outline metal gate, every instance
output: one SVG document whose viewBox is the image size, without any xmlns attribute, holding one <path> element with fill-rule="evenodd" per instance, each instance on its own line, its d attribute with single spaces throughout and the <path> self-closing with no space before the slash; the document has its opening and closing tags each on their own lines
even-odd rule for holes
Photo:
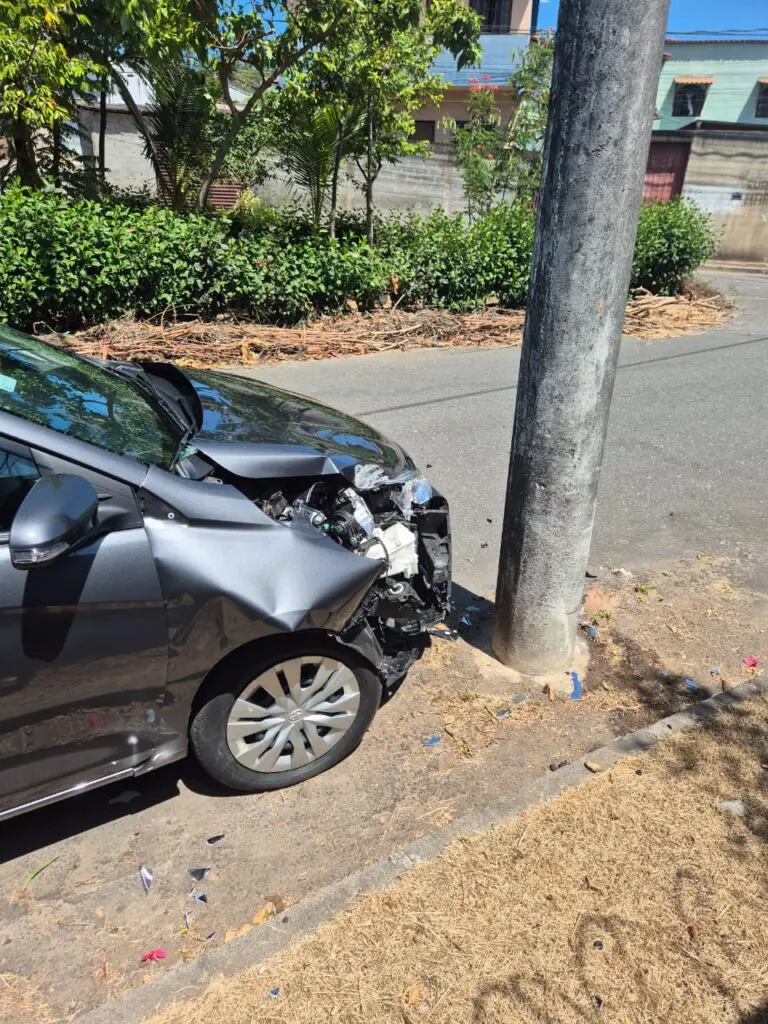
<svg viewBox="0 0 768 1024">
<path fill-rule="evenodd" d="M 644 200 L 665 201 L 682 192 L 690 144 L 685 142 L 652 141 L 650 148 L 646 170 L 643 196 Z"/>
</svg>

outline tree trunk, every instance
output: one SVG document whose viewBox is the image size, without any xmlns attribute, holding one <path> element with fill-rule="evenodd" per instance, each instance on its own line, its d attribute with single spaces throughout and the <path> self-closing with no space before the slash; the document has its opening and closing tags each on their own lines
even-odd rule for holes
<svg viewBox="0 0 768 1024">
<path fill-rule="evenodd" d="M 102 79 L 99 100 L 99 124 L 97 165 L 98 185 L 100 193 L 104 191 L 106 179 L 106 147 L 107 113 L 108 79 L 106 73 Z"/>
<path fill-rule="evenodd" d="M 368 98 L 367 121 L 367 142 L 365 188 L 366 210 L 366 226 L 367 238 L 369 245 L 374 246 L 373 199 L 373 183 L 374 179 L 373 170 L 374 136 L 372 95 L 369 90 Z"/>
<path fill-rule="evenodd" d="M 245 111 L 237 117 L 233 117 L 231 130 L 222 140 L 215 154 L 212 162 L 198 192 L 197 203 L 197 208 L 201 213 L 205 210 L 210 192 L 221 171 L 225 160 L 245 120 Z"/>
<path fill-rule="evenodd" d="M 30 188 L 39 189 L 44 186 L 38 170 L 34 146 L 28 128 L 21 120 L 14 121 L 12 138 L 17 171 L 21 184 Z"/>
<path fill-rule="evenodd" d="M 56 122 L 52 129 L 52 175 L 54 183 L 58 187 L 61 183 L 61 171 L 63 140 L 62 139 L 62 128 L 60 122 Z"/>
<path fill-rule="evenodd" d="M 339 124 L 339 135 L 335 149 L 333 169 L 331 183 L 329 223 L 329 234 L 330 238 L 336 238 L 336 223 L 338 199 L 338 183 L 342 159 L 343 141 L 346 128 L 346 122 L 344 121 Z"/>
</svg>

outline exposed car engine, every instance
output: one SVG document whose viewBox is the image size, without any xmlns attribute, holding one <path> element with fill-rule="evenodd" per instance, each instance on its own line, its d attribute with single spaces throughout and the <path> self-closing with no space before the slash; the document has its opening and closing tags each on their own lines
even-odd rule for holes
<svg viewBox="0 0 768 1024">
<path fill-rule="evenodd" d="M 271 518 L 320 532 L 359 556 L 383 561 L 382 575 L 364 601 L 354 621 L 367 620 L 374 629 L 385 654 L 388 676 L 393 680 L 402 676 L 428 643 L 427 629 L 444 619 L 449 604 L 450 574 L 450 535 L 447 503 L 416 470 L 408 470 L 391 479 L 377 466 L 358 465 L 355 474 L 355 488 L 340 476 L 325 476 L 296 492 L 301 480 L 281 480 L 281 488 L 264 498 L 253 496 L 258 506 Z"/>
</svg>

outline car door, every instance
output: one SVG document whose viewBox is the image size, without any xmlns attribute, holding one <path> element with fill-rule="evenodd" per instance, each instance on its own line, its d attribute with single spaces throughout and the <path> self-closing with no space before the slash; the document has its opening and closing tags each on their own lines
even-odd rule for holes
<svg viewBox="0 0 768 1024">
<path fill-rule="evenodd" d="M 156 747 L 169 741 L 161 713 L 167 669 L 167 623 L 157 573 L 133 491 L 127 484 L 45 452 L 32 450 L 0 435 L 0 809 L 45 799 L 78 783 L 93 781 L 142 763 Z M 98 490 L 100 528 L 95 538 L 47 565 L 20 571 L 11 564 L 8 540 L 14 513 L 39 473 L 73 473 L 87 478 Z"/>
</svg>

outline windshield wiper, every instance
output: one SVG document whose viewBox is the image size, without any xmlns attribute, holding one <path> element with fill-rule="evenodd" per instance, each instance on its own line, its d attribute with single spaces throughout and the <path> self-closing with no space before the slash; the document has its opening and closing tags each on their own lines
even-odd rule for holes
<svg viewBox="0 0 768 1024">
<path fill-rule="evenodd" d="M 107 370 L 114 373 L 130 383 L 148 399 L 151 405 L 161 413 L 177 430 L 181 432 L 182 438 L 187 438 L 195 432 L 197 426 L 181 405 L 177 405 L 169 400 L 159 389 L 154 386 L 146 373 L 141 367 L 128 363 L 119 363 L 105 366 Z"/>
</svg>

